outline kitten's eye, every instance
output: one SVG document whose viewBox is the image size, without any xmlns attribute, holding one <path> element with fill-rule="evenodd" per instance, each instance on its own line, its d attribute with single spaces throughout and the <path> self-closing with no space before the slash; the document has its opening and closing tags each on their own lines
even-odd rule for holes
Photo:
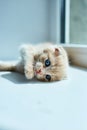
<svg viewBox="0 0 87 130">
<path fill-rule="evenodd" d="M 51 76 L 50 75 L 46 75 L 46 78 L 49 82 L 51 80 Z"/>
<path fill-rule="evenodd" d="M 48 58 L 45 62 L 45 66 L 47 67 L 50 66 L 51 63 L 49 59 Z"/>
</svg>

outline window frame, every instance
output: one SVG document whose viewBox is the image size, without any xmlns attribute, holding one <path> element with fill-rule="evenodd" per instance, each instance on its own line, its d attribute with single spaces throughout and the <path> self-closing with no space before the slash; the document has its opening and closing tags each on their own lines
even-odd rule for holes
<svg viewBox="0 0 87 130">
<path fill-rule="evenodd" d="M 66 44 L 69 43 L 69 34 L 70 32 L 69 33 L 70 27 L 69 29 L 70 25 L 70 18 L 69 20 L 70 16 L 70 0 L 60 0 L 60 36 L 60 41 L 62 44 Z M 59 0 L 56 0 L 58 1 L 59 1 Z"/>
</svg>

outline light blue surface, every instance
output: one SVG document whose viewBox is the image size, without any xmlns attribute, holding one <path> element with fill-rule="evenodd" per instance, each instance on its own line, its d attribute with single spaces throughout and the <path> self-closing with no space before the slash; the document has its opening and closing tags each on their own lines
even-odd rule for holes
<svg viewBox="0 0 87 130">
<path fill-rule="evenodd" d="M 24 43 L 35 42 L 33 43 L 48 41 L 50 40 L 50 33 L 49 26 L 50 28 L 49 19 L 49 4 L 51 3 L 47 1 L 49 0 L 0 0 L 0 59 L 10 59 L 17 58 L 17 51 L 19 44 Z"/>
<path fill-rule="evenodd" d="M 54 0 L 56 1 L 50 0 L 0 0 L 0 60 L 16 60 L 16 59 L 18 56 L 18 51 L 17 51 L 20 44 L 27 43 L 33 43 L 35 44 L 39 42 L 44 42 L 48 41 L 55 42 L 59 42 L 60 40 L 60 0 Z"/>
<path fill-rule="evenodd" d="M 87 71 L 82 70 L 73 68 L 70 68 L 69 73 L 70 73 L 70 77 L 69 79 L 58 82 L 50 83 L 44 83 L 36 81 L 32 81 L 28 82 L 24 77 L 23 75 L 19 75 L 14 73 L 4 72 L 5 73 L 0 73 L 0 130 L 86 130 L 87 128 Z"/>
</svg>

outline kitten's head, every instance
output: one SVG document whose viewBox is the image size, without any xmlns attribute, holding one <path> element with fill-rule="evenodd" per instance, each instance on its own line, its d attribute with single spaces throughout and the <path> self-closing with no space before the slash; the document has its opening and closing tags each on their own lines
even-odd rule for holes
<svg viewBox="0 0 87 130">
<path fill-rule="evenodd" d="M 67 55 L 65 51 L 62 47 L 56 47 L 52 46 L 49 48 L 44 49 L 42 53 L 38 55 L 36 59 L 38 60 L 36 60 L 35 71 L 35 75 L 38 80 L 45 81 L 49 81 L 47 82 L 61 80 L 67 77 L 67 73 L 68 61 Z"/>
</svg>

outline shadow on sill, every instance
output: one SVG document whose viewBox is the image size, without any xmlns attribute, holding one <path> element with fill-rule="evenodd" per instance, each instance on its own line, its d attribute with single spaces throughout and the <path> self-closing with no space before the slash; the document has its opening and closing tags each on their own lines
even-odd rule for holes
<svg viewBox="0 0 87 130">
<path fill-rule="evenodd" d="M 11 73 L 6 73 L 1 75 L 1 77 L 2 77 L 16 84 L 41 84 L 46 82 L 41 82 L 36 79 L 35 78 L 31 80 L 27 80 L 25 76 L 22 74 L 14 72 L 9 72 Z"/>
</svg>

